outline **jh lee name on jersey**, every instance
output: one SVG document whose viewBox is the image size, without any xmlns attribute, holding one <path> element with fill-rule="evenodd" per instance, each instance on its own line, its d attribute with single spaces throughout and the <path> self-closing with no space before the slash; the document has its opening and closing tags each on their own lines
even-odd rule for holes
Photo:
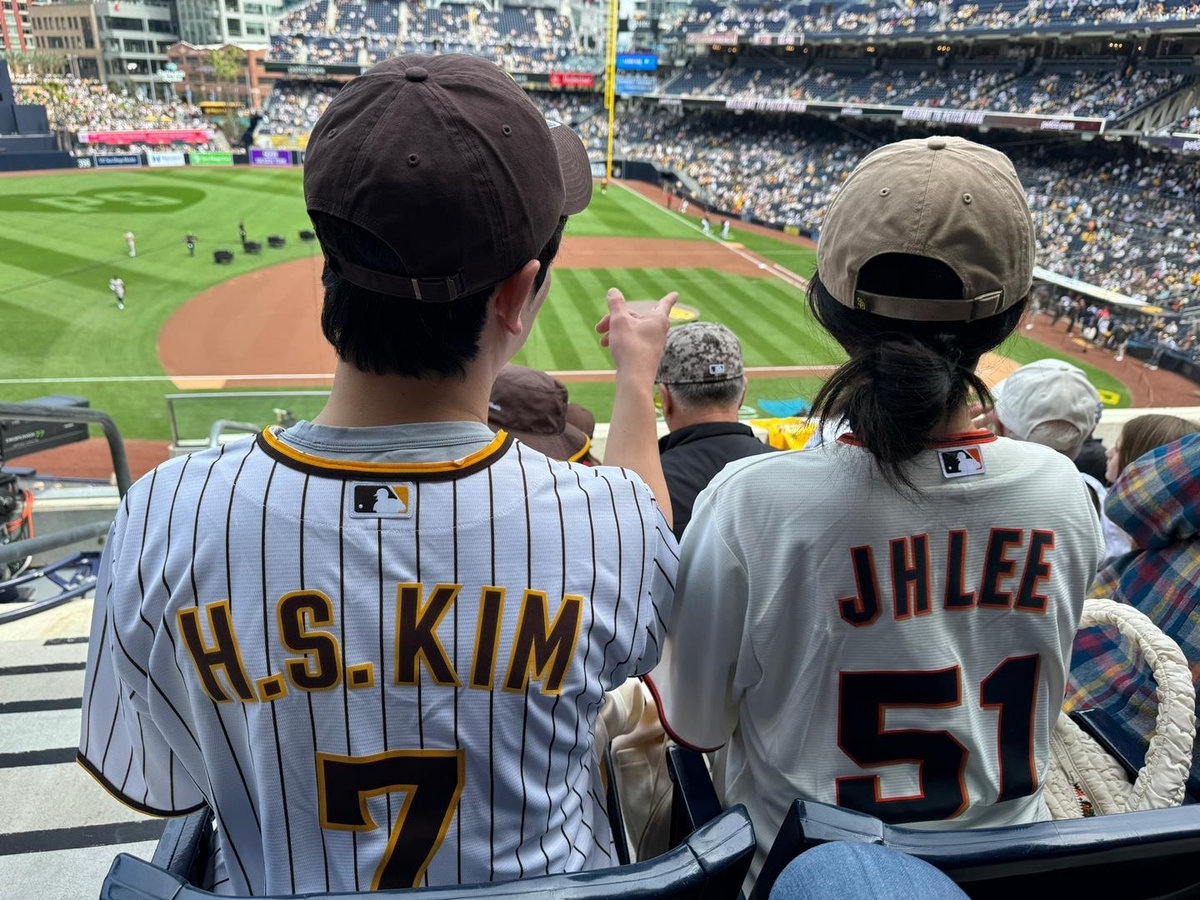
<svg viewBox="0 0 1200 900">
<path fill-rule="evenodd" d="M 984 561 L 979 582 L 967 585 L 969 539 L 967 529 L 949 531 L 944 555 L 932 553 L 928 534 L 917 534 L 890 540 L 886 547 L 860 546 L 850 549 L 850 561 L 857 588 L 856 595 L 836 600 L 841 618 L 857 627 L 874 623 L 884 611 L 886 600 L 879 575 L 890 576 L 891 616 L 896 621 L 932 614 L 935 601 L 945 611 L 984 610 L 1011 610 L 1045 614 L 1049 598 L 1040 591 L 1051 576 L 1055 534 L 1047 530 L 1012 528 L 992 528 L 986 540 Z M 942 597 L 934 599 L 931 584 L 934 564 L 946 574 Z M 877 565 L 876 549 L 886 558 Z"/>
</svg>

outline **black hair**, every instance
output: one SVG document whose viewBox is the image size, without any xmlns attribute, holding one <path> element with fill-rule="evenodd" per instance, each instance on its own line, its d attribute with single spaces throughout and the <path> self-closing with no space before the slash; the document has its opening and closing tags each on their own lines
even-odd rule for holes
<svg viewBox="0 0 1200 900">
<path fill-rule="evenodd" d="M 467 366 L 476 356 L 495 285 L 446 303 L 429 303 L 382 294 L 354 285 L 326 266 L 321 279 L 325 290 L 321 319 L 322 331 L 341 360 L 372 374 L 425 378 L 464 377 Z M 386 273 L 403 275 L 396 254 L 374 235 L 350 223 L 317 214 L 313 217 L 323 245 L 336 254 L 351 248 L 357 264 Z M 534 294 L 541 289 L 560 247 L 567 216 L 562 216 L 552 236 L 537 257 L 541 265 L 534 282 Z"/>
<path fill-rule="evenodd" d="M 693 410 L 701 410 L 714 407 L 722 408 L 739 404 L 745 390 L 745 382 L 740 378 L 716 382 L 664 384 L 669 390 L 672 398 L 685 408 Z"/>
<path fill-rule="evenodd" d="M 985 382 L 973 371 L 984 353 L 1000 345 L 1020 323 L 1027 297 L 1000 314 L 970 322 L 920 322 L 887 317 L 843 305 L 830 294 L 816 273 L 809 286 L 808 305 L 820 324 L 846 351 L 850 357 L 826 382 L 814 400 L 813 413 L 822 423 L 846 420 L 857 440 L 869 451 L 883 476 L 894 488 L 916 490 L 904 464 L 933 443 L 938 424 L 974 396 L 988 409 L 993 401 Z M 949 267 L 937 260 L 903 254 L 884 254 L 871 260 L 860 272 L 857 288 L 875 293 L 926 299 L 959 299 L 964 295 L 961 280 Z"/>
</svg>

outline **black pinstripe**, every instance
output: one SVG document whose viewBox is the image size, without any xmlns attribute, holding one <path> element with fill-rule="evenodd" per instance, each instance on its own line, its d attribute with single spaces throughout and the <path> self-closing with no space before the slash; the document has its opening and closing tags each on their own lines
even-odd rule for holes
<svg viewBox="0 0 1200 900">
<path fill-rule="evenodd" d="M 558 482 L 552 462 L 547 457 L 547 464 L 558 509 L 560 530 L 560 558 L 561 564 L 559 597 L 565 598 L 567 591 L 566 581 L 567 569 L 567 552 L 566 529 L 561 497 L 558 486 Z M 544 834 L 539 839 L 545 856 L 544 835 L 550 831 L 550 823 L 554 810 L 554 806 L 549 788 L 555 754 L 550 751 L 547 758 L 547 770 L 544 788 L 547 800 L 547 822 Z M 557 746 L 557 712 L 562 696 L 561 692 L 555 697 L 551 710 L 551 719 L 552 727 L 550 745 L 551 751 Z M 568 858 L 576 849 L 573 842 L 565 831 L 565 816 L 560 816 L 559 829 L 568 847 Z M 546 874 L 550 874 L 548 855 Z"/>
<path fill-rule="evenodd" d="M 377 539 L 377 557 L 379 588 L 379 669 L 378 681 L 381 699 L 381 724 L 382 746 L 385 750 L 391 746 L 388 738 L 387 717 L 387 689 L 388 681 L 386 669 L 386 660 L 384 631 L 386 618 L 384 604 L 383 530 L 381 517 L 376 523 Z M 392 823 L 391 792 L 386 792 L 385 797 L 388 823 Z"/>
<path fill-rule="evenodd" d="M 148 492 L 145 503 L 145 512 L 142 527 L 141 539 L 136 569 L 139 593 L 138 617 L 150 631 L 152 641 L 155 634 L 154 626 L 146 617 L 144 612 L 145 604 L 145 590 L 142 569 L 142 562 L 145 552 L 145 545 L 147 534 L 149 530 L 149 519 L 158 469 L 151 470 Z"/>
<path fill-rule="evenodd" d="M 173 595 L 167 577 L 167 569 L 170 557 L 172 538 L 174 512 L 179 493 L 191 456 L 186 456 L 180 466 L 178 476 L 168 512 L 166 531 L 166 542 L 163 558 L 163 564 L 160 578 L 165 594 L 168 598 Z M 173 748 L 168 749 L 169 797 L 171 808 L 175 807 L 175 756 Z M 173 634 L 170 628 L 163 627 L 162 631 L 166 636 L 172 647 L 172 657 L 176 658 L 176 647 Z M 165 624 L 165 610 L 163 618 Z"/>
<path fill-rule="evenodd" d="M 342 481 L 340 491 L 338 525 L 339 593 L 340 613 L 339 611 L 341 649 L 344 654 L 346 649 L 345 545 L 345 532 L 346 481 Z M 342 681 L 346 751 L 347 756 L 353 755 L 351 740 L 347 678 L 343 674 Z M 357 837 L 357 832 L 351 831 L 355 891 L 361 891 L 360 882 Z"/>
<path fill-rule="evenodd" d="M 299 519 L 299 551 L 298 556 L 300 589 L 305 590 L 305 579 L 304 530 L 308 488 L 311 475 L 305 474 L 301 495 Z M 317 752 L 317 737 L 313 705 L 312 692 L 306 692 L 307 705 L 310 718 L 310 726 L 314 760 Z M 319 829 L 324 868 L 325 888 L 326 892 L 331 890 L 328 854 L 324 829 Z"/>
<path fill-rule="evenodd" d="M 581 771 L 586 770 L 590 772 L 590 766 L 585 764 L 585 757 L 590 747 L 586 744 L 581 744 L 579 738 L 579 725 L 583 717 L 583 711 L 580 707 L 580 702 L 587 693 L 587 675 L 592 643 L 592 633 L 595 623 L 595 600 L 597 572 L 595 525 L 590 494 L 584 487 L 579 470 L 575 468 L 574 473 L 587 507 L 591 552 L 592 579 L 589 591 L 589 621 L 586 640 L 585 654 L 581 687 L 575 699 L 576 717 L 574 736 L 574 747 L 568 755 L 567 775 L 570 788 L 578 800 L 583 824 L 592 836 L 593 843 L 604 851 L 607 857 L 609 851 L 601 845 L 593 830 L 588 816 L 583 815 L 586 805 L 574 782 L 570 780 L 571 756 L 577 753 Z"/>
<path fill-rule="evenodd" d="M 262 594 L 263 638 L 267 673 L 273 672 L 271 660 L 271 622 L 268 611 L 267 545 L 268 505 L 270 492 L 278 463 L 272 463 L 264 490 L 262 504 L 262 522 L 260 544 L 260 565 Z M 280 802 L 282 809 L 288 857 L 290 888 L 291 893 L 296 893 L 295 867 L 287 795 L 286 776 L 279 734 L 277 703 L 269 702 L 269 706 L 276 749 L 276 757 L 280 787 Z"/>
<path fill-rule="evenodd" d="M 454 584 L 459 584 L 458 551 L 458 481 L 451 482 L 452 494 L 451 508 L 454 525 L 452 529 L 453 579 Z M 462 884 L 462 819 L 461 806 L 455 813 L 457 835 L 456 842 L 457 880 Z M 456 601 L 454 605 L 453 640 L 454 671 L 462 671 L 459 667 L 459 605 Z M 459 735 L 459 697 L 462 687 L 455 688 L 453 721 L 454 729 L 454 744 L 456 750 L 461 750 Z"/>
<path fill-rule="evenodd" d="M 634 620 L 635 624 L 640 620 L 642 599 L 645 586 L 646 564 L 646 534 L 644 517 L 638 514 L 637 518 L 641 531 L 642 539 L 640 543 L 642 552 L 641 563 L 639 567 L 639 586 L 638 586 Z M 629 652 L 621 665 L 623 669 L 628 665 L 633 656 L 636 640 L 630 640 Z M 634 509 L 638 509 L 637 485 L 632 482 L 628 482 L 633 497 Z"/>
<path fill-rule="evenodd" d="M 516 854 L 520 873 L 520 877 L 524 877 L 525 871 L 521 853 L 524 844 L 526 819 L 528 802 L 528 780 L 525 776 L 525 756 L 528 733 L 528 721 L 529 693 L 527 688 L 523 697 L 522 734 L 519 761 L 519 765 L 522 775 L 521 781 L 522 799 L 520 825 L 520 838 Z M 531 516 L 527 478 L 522 452 L 522 444 L 516 443 L 518 463 L 521 471 L 522 490 L 524 500 L 527 547 L 527 572 L 525 588 L 532 589 L 532 537 Z"/>
<path fill-rule="evenodd" d="M 494 737 L 494 691 L 488 692 L 489 794 L 490 824 L 489 829 L 489 882 L 494 881 L 495 875 L 495 820 L 496 816 L 495 795 L 495 781 L 494 762 L 495 758 Z M 493 471 L 490 466 L 487 471 L 488 483 L 491 574 L 489 584 L 496 584 L 495 520 Z"/>
</svg>

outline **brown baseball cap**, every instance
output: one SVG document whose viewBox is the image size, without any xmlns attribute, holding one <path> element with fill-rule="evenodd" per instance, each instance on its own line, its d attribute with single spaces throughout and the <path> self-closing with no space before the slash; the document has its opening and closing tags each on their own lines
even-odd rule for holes
<svg viewBox="0 0 1200 900">
<path fill-rule="evenodd" d="M 569 421 L 570 413 L 566 386 L 546 373 L 522 366 L 508 365 L 501 371 L 493 385 L 489 402 L 488 425 L 494 430 L 505 430 L 529 446 L 553 459 L 567 461 L 576 461 L 586 456 L 591 444 L 590 437 Z"/>
<path fill-rule="evenodd" d="M 970 321 L 998 314 L 1026 297 L 1031 287 L 1036 254 L 1035 232 L 1023 188 L 1009 158 L 997 150 L 955 136 L 898 141 L 869 153 L 848 176 L 826 214 L 818 244 L 818 271 L 824 288 L 842 305 L 891 318 L 936 322 Z M 906 254 L 939 260 L 956 273 L 963 284 L 963 298 L 950 300 L 897 297 L 860 290 L 857 282 L 863 266 L 882 254 Z"/>
<path fill-rule="evenodd" d="M 357 226 L 374 235 L 397 255 L 395 270 L 383 272 L 362 265 L 347 248 L 331 253 L 317 215 L 313 221 L 330 269 L 352 283 L 380 293 L 430 302 L 447 302 L 494 286 L 537 257 L 556 230 L 560 218 L 585 210 L 592 195 L 591 165 L 581 139 L 568 127 L 547 122 L 519 86 L 494 63 L 465 54 L 399 56 L 383 61 L 342 89 L 317 122 L 307 147 L 303 179 L 307 209 Z"/>
</svg>

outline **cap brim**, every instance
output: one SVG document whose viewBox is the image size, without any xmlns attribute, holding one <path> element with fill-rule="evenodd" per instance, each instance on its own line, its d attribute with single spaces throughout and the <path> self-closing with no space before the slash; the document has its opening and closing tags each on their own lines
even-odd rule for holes
<svg viewBox="0 0 1200 900">
<path fill-rule="evenodd" d="M 575 462 L 582 458 L 590 450 L 591 439 L 579 429 L 567 422 L 562 434 L 551 434 L 524 432 L 516 429 L 504 429 L 522 443 L 554 460 L 568 462 Z"/>
<path fill-rule="evenodd" d="M 580 213 L 586 209 L 591 200 L 593 185 L 590 161 L 585 147 L 580 137 L 570 127 L 554 122 L 549 122 L 550 133 L 557 152 L 564 189 L 564 202 L 562 214 L 568 216 Z"/>
</svg>

